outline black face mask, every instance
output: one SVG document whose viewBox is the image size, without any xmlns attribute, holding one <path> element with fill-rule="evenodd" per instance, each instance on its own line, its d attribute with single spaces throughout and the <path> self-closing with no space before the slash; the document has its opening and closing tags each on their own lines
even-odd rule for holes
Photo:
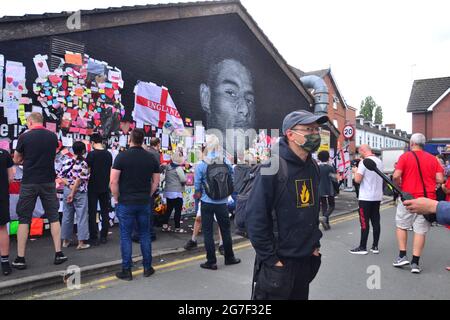
<svg viewBox="0 0 450 320">
<path fill-rule="evenodd" d="M 320 134 L 310 134 L 308 135 L 302 135 L 304 136 L 306 140 L 304 144 L 302 144 L 298 143 L 295 139 L 294 141 L 297 145 L 306 151 L 310 153 L 312 153 L 318 150 L 321 144 L 321 138 Z M 294 131 L 292 131 L 298 134 L 300 134 Z"/>
</svg>

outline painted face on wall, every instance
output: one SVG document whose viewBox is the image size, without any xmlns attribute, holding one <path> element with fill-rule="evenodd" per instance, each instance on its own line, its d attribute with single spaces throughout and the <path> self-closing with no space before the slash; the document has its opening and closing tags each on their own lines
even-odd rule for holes
<svg viewBox="0 0 450 320">
<path fill-rule="evenodd" d="M 225 139 L 226 129 L 241 129 L 246 130 L 255 127 L 255 114 L 256 108 L 252 77 L 249 70 L 239 62 L 233 59 L 228 59 L 217 64 L 212 72 L 212 78 L 209 85 L 202 84 L 200 92 L 203 110 L 207 113 L 207 129 L 216 129 L 221 130 Z"/>
<path fill-rule="evenodd" d="M 201 90 L 202 106 L 207 115 L 207 124 L 208 128 L 215 128 L 223 131 L 226 129 L 246 129 L 254 127 L 255 113 L 255 99 L 253 87 L 253 81 L 249 70 L 239 62 L 235 60 L 228 59 L 221 62 L 216 66 L 213 75 L 212 83 L 208 85 L 203 84 Z"/>
</svg>

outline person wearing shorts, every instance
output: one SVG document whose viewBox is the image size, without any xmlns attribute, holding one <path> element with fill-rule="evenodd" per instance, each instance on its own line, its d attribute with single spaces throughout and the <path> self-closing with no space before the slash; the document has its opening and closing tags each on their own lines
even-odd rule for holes
<svg viewBox="0 0 450 320">
<path fill-rule="evenodd" d="M 396 166 L 393 177 L 395 183 L 400 186 L 403 191 L 409 193 L 415 198 L 424 197 L 424 192 L 426 192 L 426 197 L 432 199 L 436 200 L 436 185 L 444 182 L 443 168 L 435 157 L 424 151 L 424 146 L 426 142 L 425 136 L 419 132 L 411 136 L 410 142 L 411 152 L 404 153 L 399 159 Z M 422 216 L 408 211 L 401 202 L 397 205 L 396 220 L 396 225 L 397 229 L 396 233 L 399 247 L 399 255 L 392 265 L 395 267 L 402 267 L 407 265 L 411 265 L 411 273 L 420 273 L 419 260 L 424 247 L 426 234 L 430 228 L 430 223 Z M 410 264 L 406 254 L 407 242 L 407 230 L 412 227 L 414 232 L 413 249 L 413 257 Z"/>
<path fill-rule="evenodd" d="M 195 208 L 196 216 L 194 224 L 192 237 L 188 241 L 184 247 L 186 250 L 190 250 L 197 247 L 197 237 L 202 227 L 201 212 L 201 204 L 200 199 L 195 199 Z M 222 236 L 221 237 L 220 227 L 218 232 L 219 238 L 219 252 L 223 257 L 225 253 L 225 251 L 224 250 Z M 214 220 L 217 222 L 216 216 L 214 214 Z"/>
<path fill-rule="evenodd" d="M 10 221 L 9 204 L 9 183 L 13 181 L 14 175 L 13 162 L 11 157 L 8 151 L 0 148 L 0 247 L 1 261 L 2 273 L 6 276 L 10 274 L 12 270 L 9 261 L 9 244 L 10 244 L 7 225 Z"/>
<path fill-rule="evenodd" d="M 20 134 L 14 156 L 14 162 L 19 165 L 23 165 L 23 175 L 18 203 L 17 204 L 16 211 L 19 218 L 19 227 L 17 236 L 18 246 L 18 254 L 12 266 L 20 270 L 26 269 L 25 254 L 26 244 L 29 232 L 29 226 L 32 220 L 33 213 L 38 196 L 42 203 L 46 217 L 50 223 L 55 252 L 54 264 L 58 265 L 68 260 L 61 250 L 61 228 L 59 218 L 59 201 L 56 194 L 55 174 L 55 159 L 58 142 L 56 135 L 43 126 L 43 118 L 41 114 L 33 112 L 27 119 L 27 125 L 29 129 L 21 135 Z"/>
</svg>

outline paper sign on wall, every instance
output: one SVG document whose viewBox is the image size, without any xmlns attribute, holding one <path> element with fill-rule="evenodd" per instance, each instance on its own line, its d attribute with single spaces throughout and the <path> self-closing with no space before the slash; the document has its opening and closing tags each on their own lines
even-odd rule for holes
<svg viewBox="0 0 450 320">
<path fill-rule="evenodd" d="M 3 149 L 9 151 L 10 142 L 9 139 L 3 139 L 5 140 L 0 140 L 0 149 Z"/>
<path fill-rule="evenodd" d="M 66 147 L 72 147 L 73 143 L 73 139 L 70 137 L 64 137 L 63 135 L 62 140 L 62 145 Z"/>
<path fill-rule="evenodd" d="M 204 135 L 205 130 L 204 127 L 200 126 L 196 126 L 195 129 L 195 142 L 196 144 L 200 144 L 204 143 L 205 138 Z"/>
<path fill-rule="evenodd" d="M 36 69 L 36 70 L 38 74 L 38 78 L 44 81 L 47 77 L 49 73 L 49 70 L 47 62 L 48 56 L 46 55 L 36 55 L 33 59 Z"/>
<path fill-rule="evenodd" d="M 166 134 L 162 134 L 161 148 L 162 147 L 164 149 L 168 149 L 169 145 L 169 136 Z"/>
<path fill-rule="evenodd" d="M 186 137 L 185 139 L 186 149 L 191 149 L 193 145 L 193 141 L 192 137 Z"/>
<path fill-rule="evenodd" d="M 119 139 L 119 145 L 122 147 L 126 147 L 127 143 L 127 136 L 123 135 L 121 135 Z"/>
</svg>

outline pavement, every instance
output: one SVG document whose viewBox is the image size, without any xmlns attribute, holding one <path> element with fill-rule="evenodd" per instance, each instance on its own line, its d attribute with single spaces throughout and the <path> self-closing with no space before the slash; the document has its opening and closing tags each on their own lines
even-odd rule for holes
<svg viewBox="0 0 450 320">
<path fill-rule="evenodd" d="M 121 258 L 119 244 L 119 229 L 117 225 L 110 229 L 109 242 L 106 244 L 84 250 L 76 250 L 75 246 L 63 249 L 70 261 L 58 266 L 53 265 L 54 251 L 50 232 L 47 230 L 42 237 L 34 239 L 28 241 L 26 256 L 27 270 L 15 270 L 7 277 L 0 275 L 0 297 L 7 295 L 35 289 L 39 287 L 60 284 L 66 271 L 69 266 L 80 266 L 82 276 L 93 276 L 120 269 L 121 263 Z M 191 237 L 191 232 L 194 222 L 194 217 L 190 216 L 182 218 L 182 228 L 190 232 L 184 234 L 161 232 L 160 228 L 155 228 L 157 237 L 156 241 L 152 243 L 153 263 L 162 263 L 166 260 L 186 252 L 184 245 Z M 357 210 L 357 202 L 355 193 L 342 191 L 336 198 L 336 208 L 332 217 L 349 214 Z M 139 244 L 133 243 L 133 259 L 137 264 L 141 260 Z M 17 245 L 15 237 L 11 237 L 10 260 L 15 258 Z M 232 225 L 233 243 L 245 241 L 242 237 L 234 235 L 234 222 Z M 201 233 L 198 238 L 199 248 L 193 251 L 203 251 L 203 241 Z M 389 202 L 392 198 L 385 197 L 384 203 Z"/>
<path fill-rule="evenodd" d="M 450 232 L 443 227 L 433 227 L 427 237 L 427 243 L 420 262 L 423 270 L 421 274 L 412 274 L 409 265 L 398 269 L 391 265 L 398 253 L 395 231 L 395 208 L 390 203 L 381 207 L 381 236 L 379 246 L 380 254 L 351 255 L 348 251 L 359 243 L 359 221 L 357 213 L 333 218 L 331 224 L 331 230 L 325 232 L 321 241 L 322 264 L 318 274 L 310 286 L 310 300 L 450 300 L 449 282 L 450 273 L 444 269 L 450 261 L 448 246 L 450 239 Z M 82 278 L 81 287 L 74 291 L 62 285 L 44 288 L 5 297 L 9 299 L 42 300 L 59 300 L 63 299 L 86 300 L 98 299 L 103 300 L 191 300 L 188 305 L 202 306 L 202 300 L 248 300 L 250 296 L 254 257 L 255 253 L 249 241 L 246 240 L 234 245 L 235 255 L 243 261 L 238 265 L 224 266 L 224 258 L 218 255 L 218 270 L 214 271 L 202 269 L 198 266 L 205 258 L 203 251 L 186 255 L 177 255 L 174 259 L 155 265 L 156 273 L 149 278 L 143 278 L 141 268 L 133 271 L 133 281 L 129 282 L 116 279 L 112 272 L 89 278 Z M 164 310 L 169 318 L 172 312 L 176 312 L 179 308 L 169 308 Z M 410 259 L 412 242 L 410 238 L 408 246 L 408 255 Z M 367 244 L 371 245 L 372 233 Z"/>
</svg>

